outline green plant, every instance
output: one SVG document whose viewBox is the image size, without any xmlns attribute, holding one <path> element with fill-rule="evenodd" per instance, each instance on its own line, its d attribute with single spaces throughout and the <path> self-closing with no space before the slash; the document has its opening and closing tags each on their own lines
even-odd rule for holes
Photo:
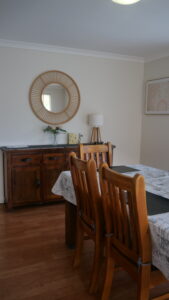
<svg viewBox="0 0 169 300">
<path fill-rule="evenodd" d="M 54 128 L 50 126 L 48 126 L 44 129 L 42 130 L 45 132 L 49 132 L 55 134 L 64 133 L 68 132 L 67 131 L 59 127 Z"/>
</svg>

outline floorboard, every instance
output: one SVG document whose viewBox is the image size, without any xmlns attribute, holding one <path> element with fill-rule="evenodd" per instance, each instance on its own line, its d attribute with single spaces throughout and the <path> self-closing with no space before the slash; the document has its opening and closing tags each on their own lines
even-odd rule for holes
<svg viewBox="0 0 169 300">
<path fill-rule="evenodd" d="M 77 270 L 73 269 L 72 265 L 74 250 L 66 248 L 64 238 L 64 204 L 58 204 L 56 205 L 30 207 L 19 209 L 14 209 L 9 212 L 0 207 L 0 300 L 89 300 L 100 299 L 101 291 L 101 287 L 96 295 L 89 295 L 88 291 L 88 287 L 92 257 L 93 249 L 93 245 L 91 241 L 85 241 L 85 244 L 81 266 Z M 116 274 L 110 299 L 115 300 L 132 300 L 136 299 L 136 287 L 132 280 L 124 273 L 121 271 Z"/>
</svg>

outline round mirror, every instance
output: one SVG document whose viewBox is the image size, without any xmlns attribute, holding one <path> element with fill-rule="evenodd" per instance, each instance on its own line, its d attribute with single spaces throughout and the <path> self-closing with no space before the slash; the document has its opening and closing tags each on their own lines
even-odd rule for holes
<svg viewBox="0 0 169 300">
<path fill-rule="evenodd" d="M 38 118 L 44 122 L 48 124 L 59 125 L 67 122 L 72 119 L 77 112 L 80 104 L 80 93 L 77 85 L 73 79 L 68 75 L 60 71 L 49 71 L 39 75 L 33 82 L 30 88 L 29 95 L 30 104 L 33 111 Z"/>
<path fill-rule="evenodd" d="M 64 111 L 66 108 L 68 104 L 69 100 L 69 96 L 67 90 L 62 85 L 53 83 L 55 84 L 50 84 L 45 87 L 42 93 L 42 102 L 44 107 L 49 111 L 54 113 L 58 113 Z"/>
</svg>

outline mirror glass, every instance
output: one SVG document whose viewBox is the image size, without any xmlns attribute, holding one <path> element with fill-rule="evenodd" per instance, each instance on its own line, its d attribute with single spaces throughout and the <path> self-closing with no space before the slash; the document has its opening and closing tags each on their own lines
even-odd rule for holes
<svg viewBox="0 0 169 300">
<path fill-rule="evenodd" d="M 42 95 L 42 102 L 44 107 L 49 111 L 55 113 L 59 113 L 64 110 L 67 106 L 69 101 L 69 95 L 66 89 L 63 85 L 55 83 L 54 83 L 47 85 L 44 89 Z"/>
</svg>

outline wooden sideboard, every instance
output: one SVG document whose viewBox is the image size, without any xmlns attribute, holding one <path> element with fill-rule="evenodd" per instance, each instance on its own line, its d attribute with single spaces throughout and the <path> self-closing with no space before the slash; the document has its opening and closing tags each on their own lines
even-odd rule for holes
<svg viewBox="0 0 169 300">
<path fill-rule="evenodd" d="M 73 151 L 79 154 L 79 145 L 66 145 L 64 146 L 32 146 L 20 148 L 14 148 L 4 147 L 0 149 L 4 152 L 3 153 L 4 187 L 5 203 L 8 209 L 15 207 L 37 203 L 46 203 L 63 200 L 61 196 L 54 195 L 51 191 L 52 187 L 54 184 L 61 171 L 69 169 L 68 158 L 69 153 Z"/>
<path fill-rule="evenodd" d="M 38 203 L 43 203 L 56 202 L 64 199 L 60 196 L 54 195 L 51 190 L 61 171 L 70 169 L 69 168 L 68 158 L 71 151 L 75 152 L 79 157 L 79 145 L 55 145 L 57 146 L 49 145 L 36 145 L 20 148 L 1 147 L 3 154 L 4 185 L 5 203 L 8 209 L 15 207 L 33 204 Z M 116 146 L 112 146 L 112 151 L 114 147 Z"/>
</svg>

